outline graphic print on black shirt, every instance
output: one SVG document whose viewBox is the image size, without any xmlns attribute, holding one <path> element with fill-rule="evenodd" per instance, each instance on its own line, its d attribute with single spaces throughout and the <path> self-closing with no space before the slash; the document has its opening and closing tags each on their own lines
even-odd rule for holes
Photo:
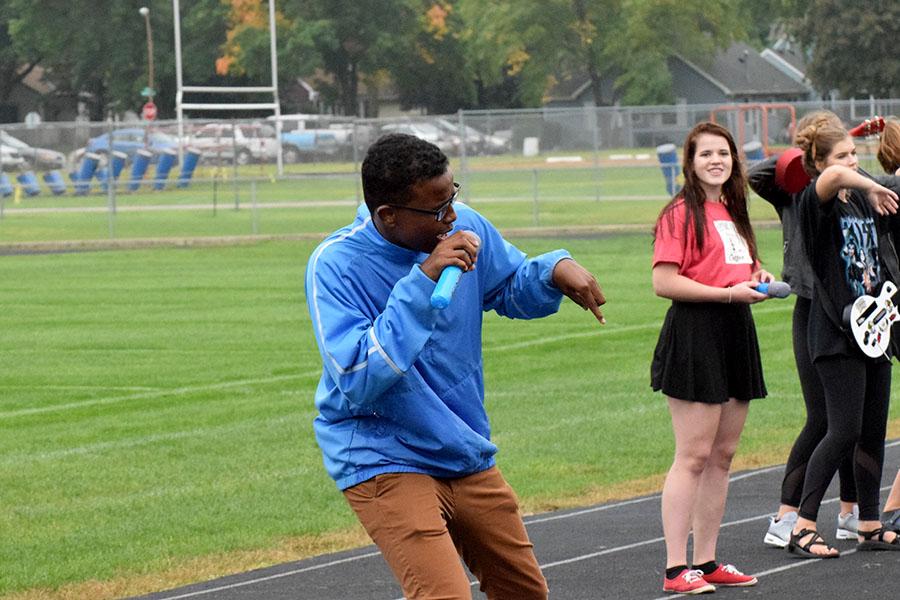
<svg viewBox="0 0 900 600">
<path fill-rule="evenodd" d="M 871 216 L 862 218 L 852 215 L 844 215 L 839 218 L 844 242 L 840 254 L 844 262 L 844 277 L 854 296 L 873 295 L 881 281 L 880 263 L 878 253 L 878 242 L 874 220 Z"/>
</svg>

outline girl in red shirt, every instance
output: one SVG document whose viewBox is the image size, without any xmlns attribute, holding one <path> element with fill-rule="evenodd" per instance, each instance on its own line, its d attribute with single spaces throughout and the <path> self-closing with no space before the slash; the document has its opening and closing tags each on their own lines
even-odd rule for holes
<svg viewBox="0 0 900 600">
<path fill-rule="evenodd" d="M 675 456 L 662 491 L 662 516 L 667 556 L 664 591 L 691 594 L 713 591 L 715 586 L 751 586 L 758 580 L 716 560 L 716 544 L 726 499 L 730 466 L 744 425 L 750 400 L 766 396 L 756 332 L 749 305 L 768 298 L 754 288 L 761 282 L 772 282 L 773 276 L 760 268 L 755 237 L 749 219 L 747 204 L 747 182 L 733 138 L 725 128 L 712 123 L 701 123 L 692 129 L 683 145 L 685 187 L 663 208 L 654 231 L 653 286 L 657 295 L 671 300 L 651 365 L 652 388 L 666 394 L 675 435 Z M 693 531 L 692 568 L 687 567 L 687 544 L 689 532 Z"/>
</svg>

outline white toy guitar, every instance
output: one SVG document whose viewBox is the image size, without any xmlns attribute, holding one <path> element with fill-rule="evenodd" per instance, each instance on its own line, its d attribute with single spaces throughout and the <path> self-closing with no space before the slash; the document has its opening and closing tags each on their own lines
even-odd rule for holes
<svg viewBox="0 0 900 600">
<path fill-rule="evenodd" d="M 890 341 L 891 325 L 896 322 L 899 316 L 897 303 L 900 299 L 897 286 L 890 281 L 885 282 L 878 297 L 864 295 L 859 297 L 845 309 L 845 320 L 848 324 L 855 340 L 860 348 L 867 356 L 875 358 L 885 355 Z"/>
</svg>

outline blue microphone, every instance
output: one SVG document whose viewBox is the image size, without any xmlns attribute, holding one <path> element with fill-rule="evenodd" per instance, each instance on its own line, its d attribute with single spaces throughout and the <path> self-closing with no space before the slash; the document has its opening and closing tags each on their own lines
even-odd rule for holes
<svg viewBox="0 0 900 600">
<path fill-rule="evenodd" d="M 455 290 L 463 271 L 460 267 L 454 265 L 445 267 L 441 274 L 431 297 L 431 304 L 433 308 L 444 309 L 449 305 L 452 295 Z"/>
<path fill-rule="evenodd" d="M 759 283 L 755 289 L 759 292 L 767 295 L 771 297 L 781 298 L 785 298 L 789 296 L 791 292 L 791 288 L 788 283 L 780 281 L 774 281 L 769 283 L 765 282 Z"/>
<path fill-rule="evenodd" d="M 453 265 L 444 268 L 439 278 L 431 297 L 431 306 L 438 309 L 445 309 L 449 304 L 463 271 L 460 267 Z M 466 231 L 468 235 L 472 236 L 476 246 L 480 246 L 480 239 L 474 232 Z"/>
</svg>

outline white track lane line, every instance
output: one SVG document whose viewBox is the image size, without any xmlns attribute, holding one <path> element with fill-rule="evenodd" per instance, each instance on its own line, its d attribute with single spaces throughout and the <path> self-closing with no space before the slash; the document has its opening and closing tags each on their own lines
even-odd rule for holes
<svg viewBox="0 0 900 600">
<path fill-rule="evenodd" d="M 181 396 L 197 392 L 218 390 L 257 384 L 264 384 L 287 380 L 306 378 L 321 375 L 321 368 L 317 370 L 298 374 L 206 384 L 169 389 L 151 389 L 145 392 L 104 398 L 98 398 L 57 405 L 29 408 L 0 412 L 0 419 L 4 419 L 37 414 L 74 410 L 90 406 L 105 405 L 136 400 L 173 396 Z M 549 344 L 557 342 L 601 335 L 606 336 L 658 328 L 659 322 L 648 324 L 606 328 L 603 332 L 593 330 L 550 337 L 542 337 L 524 341 L 494 346 L 488 346 L 483 349 L 484 353 L 505 352 L 510 350 Z M 756 309 L 754 314 L 763 314 L 769 312 L 781 312 L 791 308 L 787 305 L 774 308 Z"/>
<path fill-rule="evenodd" d="M 335 560 L 319 565 L 312 566 L 258 578 L 224 586 L 187 593 L 174 596 L 168 596 L 160 600 L 176 600 L 204 595 L 221 591 L 243 587 L 266 581 L 268 581 L 337 565 L 380 555 L 378 551 L 347 558 Z"/>
<path fill-rule="evenodd" d="M 658 330 L 661 324 L 657 321 L 645 324 L 623 326 L 607 325 L 601 330 L 593 329 L 586 331 L 580 331 L 576 333 L 569 333 L 556 336 L 544 336 L 517 342 L 493 346 L 489 345 L 484 346 L 483 351 L 486 353 L 499 351 L 503 352 L 516 349 L 526 348 L 582 338 L 597 337 L 606 337 L 623 333 L 630 333 L 635 331 Z M 793 305 L 784 304 L 766 308 L 754 309 L 754 315 L 792 311 Z"/>
<path fill-rule="evenodd" d="M 573 517 L 612 509 L 639 503 L 660 499 L 661 494 L 655 494 L 650 496 L 618 502 L 613 504 L 609 504 L 575 511 L 559 515 L 554 515 L 529 519 L 525 518 L 525 524 L 529 525 Z M 732 483 L 749 477 L 783 469 L 785 465 L 776 465 L 737 475 L 730 478 L 729 482 Z M 894 444 L 900 444 L 899 440 Z"/>
<path fill-rule="evenodd" d="M 296 569 L 277 574 L 177 595 L 162 597 L 158 600 L 177 600 L 196 597 L 290 576 L 379 556 L 381 552 L 375 551 L 355 556 L 331 561 L 313 566 Z M 660 537 L 606 549 L 592 553 L 541 565 L 541 569 L 551 568 L 556 566 L 578 562 L 601 556 L 663 541 Z M 526 521 L 526 525 L 573 517 L 627 505 L 659 499 L 660 494 L 647 497 L 573 512 L 562 515 L 536 519 Z M 730 477 L 731 482 L 766 473 L 781 468 L 785 465 L 773 466 Z M 771 512 L 725 523 L 721 527 L 733 526 L 769 517 Z M 754 575 L 758 577 L 786 569 L 785 568 L 779 568 Z M 900 439 L 885 445 L 887 449 L 900 445 Z M 822 502 L 824 504 L 836 502 L 840 499 L 836 497 Z M 816 561 L 821 559 L 805 560 L 796 566 Z M 477 585 L 477 580 L 469 584 Z M 786 568 L 794 568 L 793 564 Z M 675 596 L 665 596 L 670 599 Z M 890 488 L 886 486 L 882 491 Z"/>
<path fill-rule="evenodd" d="M 159 389 L 150 392 L 78 401 L 64 404 L 22 409 L 0 412 L 0 420 L 14 417 L 76 409 L 98 405 L 104 405 L 135 400 L 158 398 L 170 396 L 181 396 L 197 392 L 210 391 L 277 382 L 321 375 L 321 369 L 304 373 L 263 378 L 250 379 L 183 387 L 171 389 Z"/>
</svg>

